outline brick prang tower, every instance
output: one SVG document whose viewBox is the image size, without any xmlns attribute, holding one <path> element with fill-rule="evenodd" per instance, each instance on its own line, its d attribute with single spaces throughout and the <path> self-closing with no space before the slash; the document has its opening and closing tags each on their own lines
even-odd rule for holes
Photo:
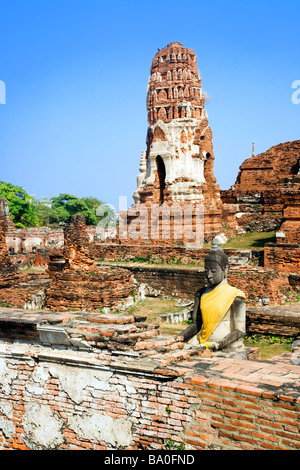
<svg viewBox="0 0 300 470">
<path fill-rule="evenodd" d="M 182 203 L 186 202 L 204 205 L 206 238 L 211 238 L 221 231 L 222 205 L 220 197 L 220 190 L 213 172 L 213 166 L 214 160 L 211 130 L 209 126 L 205 107 L 205 98 L 202 88 L 200 72 L 197 67 L 197 58 L 193 50 L 186 48 L 178 42 L 174 42 L 156 53 L 151 66 L 147 92 L 148 129 L 146 142 L 147 148 L 142 153 L 140 165 L 140 173 L 137 179 L 137 188 L 133 196 L 135 203 L 145 204 L 149 205 L 155 203 L 161 204 L 175 202 Z"/>
</svg>

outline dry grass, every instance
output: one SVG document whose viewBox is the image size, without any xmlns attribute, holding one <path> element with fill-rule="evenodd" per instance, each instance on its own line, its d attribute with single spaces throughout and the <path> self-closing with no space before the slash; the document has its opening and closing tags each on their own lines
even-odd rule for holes
<svg viewBox="0 0 300 470">
<path fill-rule="evenodd" d="M 18 268 L 22 273 L 28 274 L 39 273 L 43 273 L 45 272 L 47 268 L 45 267 L 38 267 L 30 266 L 27 266 Z"/>
<path fill-rule="evenodd" d="M 276 240 L 275 232 L 254 232 L 252 233 L 247 233 L 228 240 L 228 242 L 224 245 L 221 247 L 227 249 L 248 250 L 263 250 L 265 244 L 268 243 L 275 242 Z M 211 246 L 211 243 L 204 245 L 206 248 Z"/>
<path fill-rule="evenodd" d="M 188 326 L 187 322 L 184 322 L 176 324 L 170 324 L 162 321 L 161 315 L 171 313 L 175 313 L 183 310 L 184 307 L 176 306 L 177 299 L 146 298 L 145 300 L 136 302 L 135 304 L 130 307 L 126 309 L 126 313 L 136 315 L 147 316 L 147 322 L 159 324 L 160 330 L 162 334 L 178 335 L 182 331 Z"/>
</svg>

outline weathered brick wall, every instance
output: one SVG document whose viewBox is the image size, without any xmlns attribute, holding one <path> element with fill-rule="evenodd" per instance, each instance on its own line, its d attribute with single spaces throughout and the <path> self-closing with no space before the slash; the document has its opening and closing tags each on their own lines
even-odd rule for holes
<svg viewBox="0 0 300 470">
<path fill-rule="evenodd" d="M 46 274 L 40 273 L 42 274 L 34 274 L 24 275 L 24 278 L 19 282 L 7 287 L 0 289 L 0 306 L 24 308 L 42 308 L 43 306 L 45 291 L 50 285 L 50 280 Z"/>
<path fill-rule="evenodd" d="M 290 285 L 289 276 L 287 273 L 278 272 L 276 269 L 266 269 L 258 267 L 244 267 L 240 268 L 231 268 L 228 275 L 228 283 L 242 290 L 246 295 L 248 305 L 260 305 L 265 298 L 270 305 L 286 302 L 293 294 L 294 290 L 294 286 Z M 206 281 L 203 269 L 168 267 L 127 266 L 124 263 L 124 267 L 130 271 L 139 284 L 144 284 L 147 286 L 146 291 L 146 295 L 154 295 L 177 296 L 190 299 L 193 298 L 198 289 L 204 286 Z"/>
<path fill-rule="evenodd" d="M 94 258 L 97 260 L 116 261 L 129 261 L 136 260 L 153 262 L 183 265 L 190 264 L 203 264 L 205 256 L 209 253 L 209 249 L 189 249 L 182 246 L 163 245 L 135 245 L 103 243 L 104 244 L 94 244 L 93 247 Z M 256 265 L 262 265 L 263 261 L 263 252 L 254 250 L 245 250 L 225 249 L 226 254 L 233 259 L 230 262 L 252 263 Z M 238 257 L 240 259 L 235 261 Z"/>
<path fill-rule="evenodd" d="M 34 252 L 38 248 L 44 248 L 63 244 L 63 230 L 53 230 L 46 227 L 36 228 L 38 227 L 34 227 L 26 229 L 17 229 L 6 232 L 6 239 L 7 247 L 14 253 L 30 253 Z"/>
<path fill-rule="evenodd" d="M 244 291 L 249 305 L 259 305 L 263 299 L 268 299 L 268 303 L 271 305 L 281 304 L 289 300 L 293 297 L 293 289 L 289 281 L 289 274 L 280 272 L 275 268 L 271 269 L 258 267 L 249 269 L 245 267 L 246 268 L 241 268 L 231 269 L 228 275 L 228 283 Z"/>
<path fill-rule="evenodd" d="M 199 288 L 205 286 L 205 275 L 203 270 L 193 269 L 171 269 L 159 267 L 155 268 L 149 267 L 132 267 L 125 268 L 130 270 L 137 281 L 139 285 L 145 285 L 145 294 L 151 296 L 181 297 L 182 298 L 193 299 Z"/>
<path fill-rule="evenodd" d="M 285 243 L 296 244 L 300 244 L 300 192 L 298 189 L 292 197 L 286 197 L 286 203 L 284 211 L 284 221 L 279 230 L 284 233 L 285 238 L 284 239 Z"/>
<path fill-rule="evenodd" d="M 300 244 L 278 244 L 267 243 L 264 248 L 264 266 L 268 268 L 278 269 L 280 271 L 290 273 L 300 273 Z"/>
<path fill-rule="evenodd" d="M 37 268 L 47 268 L 50 260 L 49 255 L 49 249 L 38 249 L 36 253 L 23 253 L 11 254 L 10 257 L 11 262 L 16 265 L 20 268 L 32 267 Z"/>
<path fill-rule="evenodd" d="M 46 295 L 46 305 L 56 309 L 85 308 L 98 310 L 100 306 L 107 306 L 112 298 L 118 297 L 121 303 L 125 297 L 122 293 L 137 292 L 142 284 L 141 289 L 146 296 L 156 296 L 177 297 L 193 299 L 197 290 L 205 285 L 205 277 L 203 268 L 188 268 L 173 266 L 137 266 L 123 264 L 121 270 L 116 267 L 104 266 L 100 269 L 95 267 L 95 272 L 76 277 L 75 273 L 55 273 L 55 279 L 49 279 L 49 273 L 30 274 L 25 276 L 16 284 L 4 286 L 0 289 L 0 301 L 2 306 L 21 307 L 34 301 L 37 297 Z M 288 273 L 280 272 L 275 268 L 271 269 L 243 267 L 231 269 L 229 273 L 228 282 L 244 291 L 249 305 L 259 305 L 266 300 L 271 305 L 286 302 L 299 290 L 299 280 L 290 277 Z M 132 274 L 136 284 L 130 278 Z M 121 281 L 116 276 L 117 272 L 120 277 Z"/>
<path fill-rule="evenodd" d="M 218 379 L 199 376 L 194 376 L 190 381 L 193 386 L 193 394 L 201 399 L 201 404 L 198 410 L 195 410 L 193 420 L 185 431 L 187 437 L 185 441 L 198 449 L 232 449 L 255 450 L 263 449 L 267 450 L 294 449 L 299 449 L 300 444 L 299 435 L 299 406 L 293 398 L 278 394 L 272 390 L 272 382 L 276 388 L 280 380 L 276 383 L 275 376 L 271 377 L 271 372 L 266 365 L 265 371 L 269 376 L 270 390 L 266 390 L 255 383 L 237 383 L 233 377 L 244 377 L 252 369 L 252 375 L 257 374 L 257 364 L 251 364 L 244 376 L 242 364 L 222 364 L 216 366 L 222 369 L 227 368 L 232 371 L 232 379 Z"/>
<path fill-rule="evenodd" d="M 137 450 L 142 449 L 160 450 L 166 447 L 167 442 L 183 446 L 187 450 L 216 449 L 235 450 L 296 450 L 300 448 L 299 425 L 299 365 L 281 361 L 275 362 L 243 361 L 205 357 L 201 360 L 186 361 L 179 365 L 155 371 L 137 370 L 133 372 L 128 364 L 121 370 L 122 360 L 119 367 L 108 366 L 104 356 L 69 350 L 57 350 L 32 344 L 1 343 L 0 366 L 0 449 L 59 449 L 63 450 L 90 449 L 100 450 L 113 449 Z"/>
<path fill-rule="evenodd" d="M 41 250 L 53 247 L 63 246 L 64 242 L 64 238 L 63 229 L 51 229 L 48 227 L 32 227 L 25 229 L 17 229 L 10 227 L 6 232 L 6 242 L 8 249 L 10 249 L 12 253 L 18 254 L 25 253 L 34 253 L 39 249 Z M 88 226 L 87 230 L 90 240 L 94 240 L 97 230 L 96 226 Z"/>
<path fill-rule="evenodd" d="M 275 306 L 253 307 L 247 306 L 246 327 L 246 332 L 251 335 L 255 334 L 268 335 L 283 337 L 296 338 L 299 336 L 300 328 L 300 304 L 297 302 L 285 305 Z"/>
</svg>

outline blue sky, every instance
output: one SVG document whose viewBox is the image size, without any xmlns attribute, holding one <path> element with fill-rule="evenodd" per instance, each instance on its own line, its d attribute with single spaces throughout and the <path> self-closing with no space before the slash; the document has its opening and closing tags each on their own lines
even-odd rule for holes
<svg viewBox="0 0 300 470">
<path fill-rule="evenodd" d="M 141 151 L 146 148 L 147 119 L 146 106 L 146 90 L 151 62 L 157 50 L 176 40 L 195 51 L 204 89 L 211 98 L 206 107 L 213 136 L 215 159 L 215 175 L 221 189 L 228 189 L 235 181 L 239 167 L 250 155 L 253 140 L 258 154 L 284 141 L 300 139 L 300 106 L 292 103 L 292 83 L 300 78 L 300 63 L 299 58 L 300 30 L 299 26 L 300 0 L 272 1 L 211 1 L 191 0 L 187 2 L 174 0 L 143 2 L 139 1 L 51 0 L 0 0 L 0 79 L 6 84 L 6 104 L 0 104 L 0 136 L 1 180 L 21 186 L 30 194 L 38 198 L 55 196 L 61 193 L 69 193 L 79 197 L 94 196 L 118 208 L 119 196 L 127 196 L 129 205 L 133 202 L 132 195 L 135 190 Z"/>
</svg>

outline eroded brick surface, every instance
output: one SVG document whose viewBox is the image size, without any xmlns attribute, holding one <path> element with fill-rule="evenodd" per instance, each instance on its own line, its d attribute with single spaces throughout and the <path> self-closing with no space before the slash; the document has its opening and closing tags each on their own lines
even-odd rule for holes
<svg viewBox="0 0 300 470">
<path fill-rule="evenodd" d="M 148 221 L 142 229 L 147 232 L 147 244 L 167 242 L 173 244 L 188 241 L 187 232 L 195 231 L 195 221 L 190 221 L 182 231 L 182 224 L 173 219 L 170 223 L 157 221 L 152 211 L 154 204 L 172 208 L 177 204 L 182 213 L 184 205 L 191 204 L 194 218 L 198 217 L 198 207 L 204 206 L 204 239 L 210 239 L 220 232 L 223 223 L 222 204 L 220 197 L 220 190 L 213 172 L 214 156 L 211 129 L 208 122 L 200 73 L 197 67 L 197 58 L 193 50 L 184 47 L 181 43 L 173 42 L 155 54 L 151 66 L 147 97 L 148 122 L 147 139 L 147 148 L 142 153 L 136 191 L 133 196 L 136 204 L 132 206 L 126 214 L 120 214 L 121 220 L 126 217 L 128 224 L 128 238 L 126 243 L 132 241 L 134 236 L 140 235 L 139 240 L 142 244 L 145 240 L 142 233 L 136 234 L 136 223 L 138 215 L 144 210 Z M 127 239 L 119 229 L 121 242 Z M 153 228 L 157 224 L 158 236 L 154 235 Z"/>
<path fill-rule="evenodd" d="M 132 298 L 131 296 L 136 289 L 133 279 L 129 272 L 121 268 L 115 267 L 97 267 L 93 257 L 92 248 L 86 227 L 84 218 L 81 214 L 72 217 L 70 224 L 65 228 L 64 233 L 65 241 L 62 253 L 57 250 L 49 255 L 55 260 L 63 258 L 59 270 L 53 270 L 51 263 L 49 272 L 51 279 L 50 287 L 45 291 L 45 308 L 52 310 L 68 310 L 72 309 L 92 311 L 96 311 L 100 308 L 109 307 L 116 307 Z"/>
<path fill-rule="evenodd" d="M 140 449 L 163 450 L 172 442 L 174 447 L 181 445 L 187 450 L 192 449 L 256 450 L 261 449 L 299 449 L 299 395 L 300 375 L 299 356 L 292 352 L 267 361 L 224 359 L 205 354 L 200 356 L 196 348 L 178 343 L 171 337 L 157 335 L 147 339 L 141 336 L 152 330 L 154 325 L 146 326 L 141 319 L 118 314 L 116 318 L 103 314 L 85 314 L 81 312 L 57 313 L 15 311 L 10 314 L 3 308 L 0 315 L 0 328 L 7 327 L 7 336 L 1 340 L 0 431 L 0 449 L 93 449 L 97 450 L 116 449 L 136 450 Z M 13 327 L 9 338 L 8 322 L 23 325 L 24 330 L 35 332 L 36 336 L 26 336 L 20 344 L 17 329 Z M 70 344 L 45 343 L 46 331 L 52 339 L 61 337 L 61 328 L 67 333 Z M 124 336 L 125 330 L 131 346 L 123 349 L 124 341 L 118 343 L 117 339 Z M 143 355 L 147 351 L 151 351 L 151 355 Z"/>
<path fill-rule="evenodd" d="M 300 140 L 275 145 L 265 152 L 247 159 L 241 166 L 234 186 L 229 190 L 221 191 L 221 196 L 225 209 L 233 215 L 227 219 L 230 228 L 234 222 L 238 213 L 238 224 L 245 229 L 251 231 L 274 231 L 279 230 L 285 232 L 285 243 L 299 243 L 299 211 L 300 177 L 299 172 Z"/>
</svg>

